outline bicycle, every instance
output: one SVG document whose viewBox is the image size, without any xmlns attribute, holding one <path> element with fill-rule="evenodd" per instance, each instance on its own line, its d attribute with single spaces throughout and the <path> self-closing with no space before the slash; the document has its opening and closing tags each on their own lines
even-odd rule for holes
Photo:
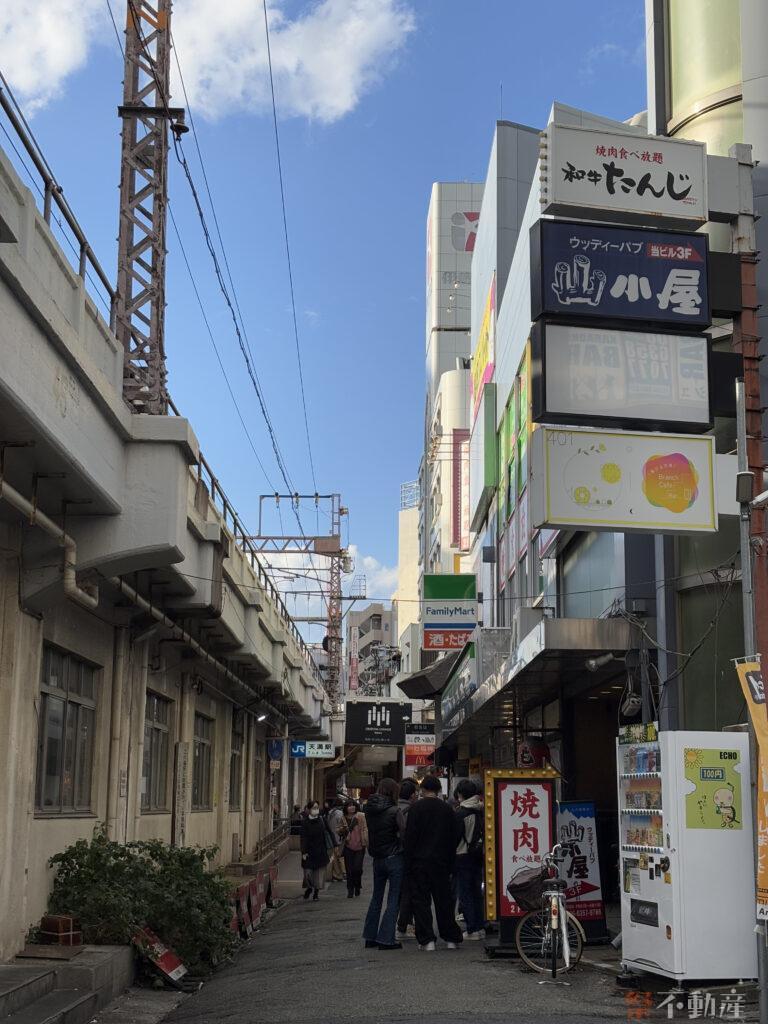
<svg viewBox="0 0 768 1024">
<path fill-rule="evenodd" d="M 582 955 L 585 937 L 581 924 L 565 907 L 565 892 L 569 883 L 559 875 L 559 867 L 574 844 L 567 842 L 556 845 L 542 858 L 542 866 L 520 872 L 507 886 L 507 892 L 526 913 L 518 922 L 515 932 L 515 946 L 522 961 L 531 969 L 540 973 L 550 972 L 553 979 L 560 973 L 567 972 L 578 963 Z"/>
</svg>

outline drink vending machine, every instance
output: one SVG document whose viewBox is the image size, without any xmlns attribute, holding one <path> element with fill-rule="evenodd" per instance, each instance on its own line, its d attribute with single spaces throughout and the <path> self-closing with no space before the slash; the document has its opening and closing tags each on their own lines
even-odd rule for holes
<svg viewBox="0 0 768 1024">
<path fill-rule="evenodd" d="M 622 961 L 626 968 L 645 971 L 680 980 L 756 978 L 755 905 L 752 815 L 747 734 L 740 732 L 658 732 L 655 724 L 622 727 L 617 743 L 617 757 L 622 929 Z"/>
</svg>

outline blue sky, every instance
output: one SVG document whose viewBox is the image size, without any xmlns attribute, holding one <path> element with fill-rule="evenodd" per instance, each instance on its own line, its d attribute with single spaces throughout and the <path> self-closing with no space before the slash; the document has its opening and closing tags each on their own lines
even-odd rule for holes
<svg viewBox="0 0 768 1024">
<path fill-rule="evenodd" d="M 424 403 L 424 221 L 433 180 L 483 180 L 503 83 L 503 117 L 542 127 L 553 99 L 619 119 L 645 107 L 643 0 L 552 0 L 540 4 L 508 0 L 270 0 L 277 96 L 301 347 L 317 483 L 320 491 L 339 490 L 350 509 L 350 531 L 372 596 L 388 596 L 393 587 L 399 484 L 417 475 Z M 270 109 L 267 105 L 260 0 L 175 0 L 174 33 L 240 305 L 286 463 L 297 488 L 313 491 L 299 396 Z M 116 260 L 121 60 L 104 0 L 23 0 L 0 15 L 0 66 L 32 114 L 34 130 L 94 248 L 110 273 Z M 193 424 L 207 457 L 245 520 L 255 525 L 257 494 L 271 490 L 253 458 L 206 334 L 172 229 L 168 231 L 167 338 L 171 394 Z M 238 402 L 273 483 L 279 478 L 225 306 L 216 286 L 186 185 L 172 159 L 170 198 Z M 184 144 L 197 182 L 203 186 L 190 135 Z M 125 0 L 110 0 L 121 24 Z"/>
</svg>

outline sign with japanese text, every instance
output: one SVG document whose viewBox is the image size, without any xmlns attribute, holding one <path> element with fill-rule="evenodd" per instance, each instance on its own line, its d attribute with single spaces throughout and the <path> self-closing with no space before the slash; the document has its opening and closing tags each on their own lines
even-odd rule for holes
<svg viewBox="0 0 768 1024">
<path fill-rule="evenodd" d="M 542 315 L 559 315 L 582 318 L 632 319 L 662 323 L 684 328 L 704 328 L 711 323 L 708 284 L 708 238 L 702 234 L 663 233 L 647 230 L 541 219 L 531 228 L 531 319 L 536 321 Z"/>
<path fill-rule="evenodd" d="M 290 756 L 293 758 L 303 758 L 332 759 L 335 755 L 335 750 L 332 742 L 324 741 L 317 741 L 291 740 Z"/>
<path fill-rule="evenodd" d="M 441 697 L 441 712 L 444 730 L 457 728 L 471 712 L 469 705 L 472 695 L 477 691 L 478 685 L 477 676 L 478 672 L 475 648 L 475 644 L 470 642 L 466 651 L 461 654 L 451 673 Z"/>
<path fill-rule="evenodd" d="M 760 663 L 756 661 L 736 662 L 736 669 L 748 708 L 758 746 L 757 794 L 757 820 L 756 824 L 758 857 L 756 880 L 756 918 L 760 921 L 768 920 L 768 716 L 764 683 Z"/>
<path fill-rule="evenodd" d="M 452 430 L 451 449 L 451 487 L 452 491 L 451 514 L 451 544 L 463 550 L 464 534 L 464 525 L 466 521 L 468 533 L 469 509 L 469 495 L 468 491 L 469 475 L 469 430 L 456 428 Z M 466 477 L 466 494 L 464 483 Z"/>
<path fill-rule="evenodd" d="M 403 746 L 405 742 L 405 724 L 411 720 L 412 704 L 391 700 L 373 700 L 359 699 L 346 701 L 345 743 L 349 744 Z"/>
<path fill-rule="evenodd" d="M 598 931 L 602 934 L 606 932 L 605 909 L 602 893 L 597 839 L 595 805 L 591 802 L 566 802 L 559 805 L 557 821 L 557 842 L 572 844 L 561 867 L 561 875 L 569 884 L 565 894 L 568 909 L 585 927 L 589 934 Z"/>
<path fill-rule="evenodd" d="M 671 223 L 704 223 L 708 217 L 706 151 L 703 143 L 623 132 L 550 124 L 544 133 L 541 162 L 541 213 L 574 213 L 580 210 L 593 219 L 612 220 L 636 220 L 652 217 L 664 218 Z"/>
<path fill-rule="evenodd" d="M 472 355 L 471 366 L 472 422 L 477 416 L 484 385 L 492 379 L 495 363 L 496 297 L 496 281 L 494 273 L 485 307 L 476 346 Z"/>
<path fill-rule="evenodd" d="M 532 434 L 531 515 L 534 527 L 561 527 L 646 532 L 715 532 L 718 526 L 715 485 L 714 437 L 562 428 L 542 426 Z"/>
<path fill-rule="evenodd" d="M 476 578 L 474 574 L 425 574 L 423 578 L 423 650 L 459 650 L 468 642 L 476 626 L 477 618 Z"/>
<path fill-rule="evenodd" d="M 359 687 L 359 631 L 357 626 L 352 626 L 350 630 L 349 649 L 349 691 L 356 691 Z"/>
<path fill-rule="evenodd" d="M 434 752 L 436 744 L 436 737 L 433 726 L 429 725 L 420 726 L 407 724 L 405 738 L 404 763 L 406 767 L 427 767 L 430 763 L 430 757 Z"/>
<path fill-rule="evenodd" d="M 709 339 L 704 335 L 659 334 L 591 326 L 577 326 L 538 321 L 531 334 L 533 377 L 533 418 L 537 422 L 636 427 L 655 429 L 680 429 L 703 433 L 711 427 L 709 372 Z"/>
<path fill-rule="evenodd" d="M 519 872 L 540 865 L 543 857 L 554 845 L 553 829 L 554 797 L 552 782 L 523 777 L 519 779 L 500 780 L 496 781 L 496 815 L 498 835 L 498 853 L 499 861 L 497 869 L 499 900 L 499 913 L 501 917 L 520 917 L 523 912 L 507 891 L 508 884 L 514 881 Z"/>
</svg>

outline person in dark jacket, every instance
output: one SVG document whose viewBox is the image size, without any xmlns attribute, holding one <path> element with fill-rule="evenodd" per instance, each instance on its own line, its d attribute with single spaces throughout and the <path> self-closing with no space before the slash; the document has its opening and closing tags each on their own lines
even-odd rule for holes
<svg viewBox="0 0 768 1024">
<path fill-rule="evenodd" d="M 475 783 L 468 779 L 461 779 L 456 791 L 460 803 L 455 813 L 460 827 L 459 831 L 455 873 L 459 899 L 466 925 L 465 939 L 478 940 L 485 938 L 482 884 L 484 869 L 484 802 Z"/>
<path fill-rule="evenodd" d="M 363 931 L 366 948 L 377 948 L 385 950 L 402 948 L 402 944 L 395 939 L 395 929 L 404 864 L 402 843 L 404 827 L 402 815 L 397 806 L 399 786 L 394 780 L 386 778 L 381 780 L 376 793 L 367 802 L 364 811 L 368 829 L 368 851 L 373 860 L 373 889 Z M 382 916 L 382 906 L 388 885 L 386 908 Z"/>
<path fill-rule="evenodd" d="M 326 868 L 329 862 L 329 847 L 332 847 L 333 841 L 325 820 L 320 813 L 320 807 L 317 801 L 312 801 L 306 805 L 306 816 L 303 821 L 301 837 L 301 855 L 305 886 L 304 897 L 306 901 L 311 894 L 314 901 L 319 900 L 319 890 L 325 886 Z"/>
<path fill-rule="evenodd" d="M 414 921 L 411 901 L 409 877 L 406 869 L 404 873 L 401 888 L 396 938 L 400 940 L 414 934 L 413 925 Z M 407 818 L 411 807 L 419 797 L 419 785 L 411 778 L 406 778 L 401 782 L 398 805 L 407 828 Z"/>
<path fill-rule="evenodd" d="M 434 902 L 435 915 L 440 936 L 450 949 L 455 949 L 462 941 L 462 933 L 455 918 L 450 879 L 454 867 L 458 837 L 458 828 L 455 812 L 441 798 L 440 780 L 433 776 L 426 776 L 421 785 L 422 799 L 416 802 L 409 811 L 405 839 L 405 853 L 417 939 L 420 950 L 435 951 L 435 942 L 430 901 Z"/>
</svg>

